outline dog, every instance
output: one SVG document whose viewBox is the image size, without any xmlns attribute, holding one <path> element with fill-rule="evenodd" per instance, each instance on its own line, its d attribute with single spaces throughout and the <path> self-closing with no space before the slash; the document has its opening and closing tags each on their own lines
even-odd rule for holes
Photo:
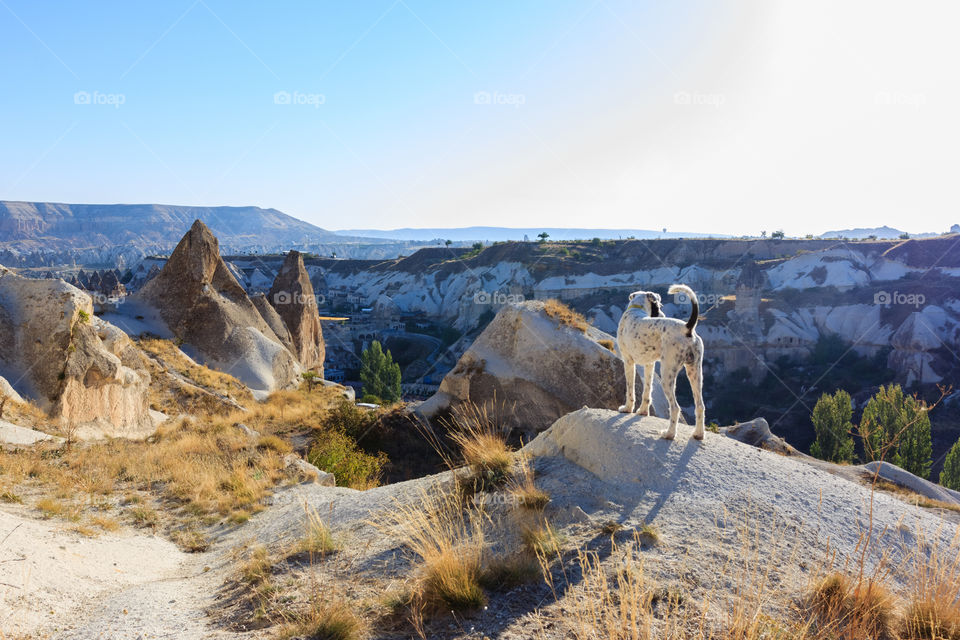
<svg viewBox="0 0 960 640">
<path fill-rule="evenodd" d="M 701 441 L 704 436 L 705 408 L 702 397 L 702 364 L 704 348 L 702 340 L 695 331 L 699 316 L 698 298 L 689 286 L 674 283 L 668 290 L 669 294 L 683 293 L 692 303 L 692 311 L 687 322 L 662 316 L 660 295 L 652 292 L 640 291 L 629 294 L 630 303 L 620 319 L 617 332 L 617 346 L 624 363 L 626 382 L 626 403 L 618 408 L 620 412 L 632 413 L 635 405 L 635 384 L 636 364 L 644 367 L 644 380 L 641 403 L 637 413 L 649 416 L 654 368 L 657 361 L 661 361 L 661 382 L 670 407 L 670 423 L 668 429 L 660 432 L 661 438 L 674 439 L 680 410 L 675 393 L 677 379 L 680 369 L 684 368 L 694 396 L 696 411 L 696 425 L 693 437 Z"/>
</svg>

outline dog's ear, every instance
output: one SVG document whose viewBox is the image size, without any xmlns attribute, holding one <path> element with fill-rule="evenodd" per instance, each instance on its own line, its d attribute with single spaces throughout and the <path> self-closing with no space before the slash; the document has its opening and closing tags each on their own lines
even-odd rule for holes
<svg viewBox="0 0 960 640">
<path fill-rule="evenodd" d="M 647 297 L 648 301 L 652 303 L 661 304 L 661 297 L 658 293 L 648 292 Z"/>
<path fill-rule="evenodd" d="M 632 302 L 639 292 L 633 292 L 629 294 L 629 298 L 627 299 Z"/>
</svg>

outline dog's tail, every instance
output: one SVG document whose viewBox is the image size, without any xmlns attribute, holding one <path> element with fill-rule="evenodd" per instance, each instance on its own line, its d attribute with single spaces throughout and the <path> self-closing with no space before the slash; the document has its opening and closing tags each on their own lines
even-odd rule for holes
<svg viewBox="0 0 960 640">
<path fill-rule="evenodd" d="M 687 332 L 687 336 L 692 336 L 694 330 L 697 324 L 699 316 L 699 305 L 697 296 L 691 288 L 682 284 L 673 284 L 668 290 L 668 294 L 675 294 L 682 293 L 688 298 L 691 303 L 692 307 L 691 315 L 686 324 Z"/>
</svg>

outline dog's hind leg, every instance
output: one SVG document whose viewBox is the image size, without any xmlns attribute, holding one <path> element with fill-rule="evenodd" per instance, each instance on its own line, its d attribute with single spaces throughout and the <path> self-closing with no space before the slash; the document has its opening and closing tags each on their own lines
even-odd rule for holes
<svg viewBox="0 0 960 640">
<path fill-rule="evenodd" d="M 655 363 L 644 365 L 644 374 L 642 396 L 640 407 L 637 412 L 642 415 L 650 415 L 650 410 Z"/>
<path fill-rule="evenodd" d="M 696 421 L 696 426 L 693 437 L 701 441 L 704 437 L 705 425 L 705 407 L 702 396 L 702 370 L 699 363 L 685 365 L 687 377 L 690 384 L 695 403 Z"/>
<path fill-rule="evenodd" d="M 667 439 L 674 439 L 680 412 L 679 404 L 676 398 L 675 391 L 677 378 L 681 367 L 677 364 L 665 360 L 661 362 L 661 380 L 664 392 L 670 408 L 670 421 L 668 429 L 659 433 L 661 437 Z"/>
<path fill-rule="evenodd" d="M 624 370 L 626 382 L 626 399 L 625 404 L 619 407 L 618 411 L 624 413 L 632 413 L 636 402 L 635 393 L 635 382 L 636 366 L 635 362 L 624 354 Z"/>
</svg>

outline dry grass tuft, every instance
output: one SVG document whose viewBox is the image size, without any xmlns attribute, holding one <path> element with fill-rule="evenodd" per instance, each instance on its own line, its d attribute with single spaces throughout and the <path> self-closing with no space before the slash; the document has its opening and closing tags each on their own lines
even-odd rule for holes
<svg viewBox="0 0 960 640">
<path fill-rule="evenodd" d="M 615 352 L 615 342 L 611 339 L 602 339 L 598 341 L 600 345 L 612 352 Z"/>
<path fill-rule="evenodd" d="M 514 455 L 507 442 L 508 430 L 502 426 L 495 409 L 491 409 L 486 405 L 481 406 L 471 403 L 465 403 L 455 407 L 449 427 L 451 440 L 460 450 L 463 462 L 471 469 L 471 475 L 465 482 L 474 493 L 492 487 L 502 486 L 507 479 L 514 463 Z M 457 466 L 451 462 L 451 468 Z"/>
<path fill-rule="evenodd" d="M 645 546 L 655 546 L 661 543 L 661 536 L 659 530 L 655 525 L 644 522 L 641 526 L 638 532 L 639 539 Z"/>
<path fill-rule="evenodd" d="M 462 495 L 458 492 L 429 494 L 424 490 L 415 506 L 401 505 L 388 517 L 388 527 L 400 533 L 409 549 L 419 558 L 417 573 L 409 598 L 410 615 L 431 614 L 449 611 L 463 613 L 478 609 L 486 604 L 486 598 L 480 583 L 486 546 L 484 527 L 485 515 L 482 511 L 470 508 Z"/>
<path fill-rule="evenodd" d="M 304 536 L 295 547 L 295 553 L 305 553 L 311 556 L 318 555 L 323 556 L 338 551 L 340 546 L 334 538 L 329 528 L 314 509 L 310 509 L 305 506 L 306 518 Z"/>
<path fill-rule="evenodd" d="M 584 333 L 588 330 L 589 325 L 585 317 L 558 300 L 554 299 L 547 299 L 544 304 L 544 312 L 550 317 L 555 320 L 561 325 L 565 325 Z"/>
<path fill-rule="evenodd" d="M 525 526 L 521 532 L 521 538 L 527 551 L 536 555 L 546 557 L 558 556 L 562 554 L 562 548 L 566 541 L 565 537 L 557 531 L 553 525 L 544 520 L 535 524 Z"/>
<path fill-rule="evenodd" d="M 485 561 L 478 579 L 481 586 L 491 591 L 508 591 L 516 587 L 538 581 L 541 577 L 541 567 L 540 563 L 535 555 L 523 552 L 518 552 L 510 554 L 494 556 Z"/>
<path fill-rule="evenodd" d="M 550 500 L 550 495 L 536 486 L 533 469 L 527 456 L 522 454 L 517 454 L 518 469 L 507 483 L 507 491 L 520 508 L 536 512 L 543 512 Z"/>
<path fill-rule="evenodd" d="M 252 586 L 257 586 L 269 582 L 272 570 L 272 563 L 269 552 L 263 545 L 251 548 L 246 558 L 240 568 L 240 573 L 243 581 Z"/>
<path fill-rule="evenodd" d="M 300 638 L 320 640 L 361 640 L 367 636 L 368 627 L 365 621 L 353 611 L 347 603 L 341 600 L 329 601 L 321 601 L 319 597 L 314 597 L 309 608 L 306 613 L 294 616 L 294 620 L 290 624 L 285 625 L 278 637 L 284 640 L 295 638 Z"/>
<path fill-rule="evenodd" d="M 917 546 L 913 553 L 911 572 L 914 578 L 908 605 L 904 614 L 903 626 L 907 636 L 914 638 L 952 640 L 960 640 L 960 569 L 960 538 L 955 537 L 949 550 L 943 551 L 936 545 L 927 545 L 923 534 L 917 536 Z"/>
<path fill-rule="evenodd" d="M 856 639 L 865 638 L 878 639 L 891 637 L 894 619 L 894 598 L 880 582 L 869 580 L 855 581 L 841 573 L 834 572 L 827 575 L 814 587 L 809 599 L 808 613 L 811 617 L 810 624 L 820 635 Z"/>
<path fill-rule="evenodd" d="M 193 529 L 183 529 L 172 532 L 171 539 L 184 551 L 188 553 L 199 553 L 208 550 L 210 546 L 210 540 L 202 533 Z"/>
</svg>

